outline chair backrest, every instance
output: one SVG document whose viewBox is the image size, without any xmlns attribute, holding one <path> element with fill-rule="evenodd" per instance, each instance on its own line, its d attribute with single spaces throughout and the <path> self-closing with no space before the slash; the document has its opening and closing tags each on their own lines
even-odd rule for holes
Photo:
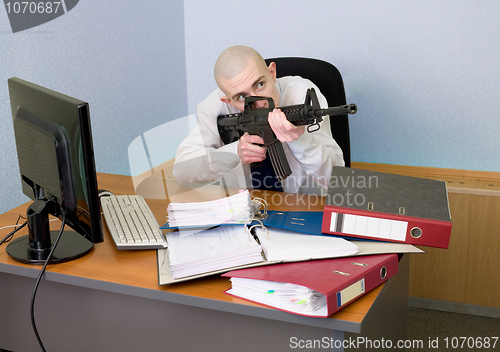
<svg viewBox="0 0 500 352">
<path fill-rule="evenodd" d="M 327 62 L 316 59 L 297 57 L 282 57 L 280 58 L 271 58 L 265 60 L 268 66 L 270 62 L 276 62 L 277 74 L 278 77 L 289 76 L 300 76 L 310 80 L 317 85 L 321 92 L 328 101 L 329 106 L 337 106 L 346 104 L 346 99 L 342 76 L 335 66 Z M 330 124 L 333 137 L 342 149 L 346 168 L 351 166 L 350 140 L 348 115 L 330 116 Z"/>
</svg>

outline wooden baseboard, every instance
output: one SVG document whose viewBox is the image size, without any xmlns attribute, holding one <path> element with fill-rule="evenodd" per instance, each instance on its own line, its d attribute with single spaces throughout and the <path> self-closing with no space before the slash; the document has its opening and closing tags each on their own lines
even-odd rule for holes
<svg viewBox="0 0 500 352">
<path fill-rule="evenodd" d="M 500 172 L 480 171 L 474 170 L 452 169 L 429 167 L 424 167 L 401 165 L 397 165 L 376 163 L 358 162 L 354 161 L 350 163 L 352 168 L 364 169 L 383 172 L 407 175 L 418 177 L 439 178 L 439 177 L 448 178 L 454 178 L 475 179 L 489 181 L 500 181 Z"/>
<path fill-rule="evenodd" d="M 499 319 L 500 317 L 500 308 L 489 307 L 455 302 L 446 301 L 416 297 L 412 297 L 410 296 L 408 300 L 408 305 L 411 307 L 435 310 L 454 313 L 466 314 Z"/>
<path fill-rule="evenodd" d="M 500 172 L 479 171 L 471 170 L 452 169 L 425 167 L 372 163 L 358 162 L 352 162 L 350 167 L 360 169 L 417 177 L 420 177 L 446 181 L 449 193 L 461 193 L 491 196 L 500 196 Z"/>
</svg>

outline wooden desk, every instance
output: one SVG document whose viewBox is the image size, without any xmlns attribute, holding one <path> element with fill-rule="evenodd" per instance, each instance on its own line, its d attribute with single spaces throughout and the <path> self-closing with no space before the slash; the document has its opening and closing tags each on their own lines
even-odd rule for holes
<svg viewBox="0 0 500 352">
<path fill-rule="evenodd" d="M 166 286 L 157 286 L 156 251 L 118 251 L 114 245 L 105 224 L 103 224 L 105 242 L 96 245 L 90 254 L 71 262 L 49 266 L 37 294 L 35 315 L 39 333 L 48 351 L 251 351 L 263 350 L 290 351 L 296 343 L 317 340 L 321 340 L 326 350 L 343 351 L 335 346 L 334 342 L 361 336 L 372 340 L 389 339 L 395 342 L 406 337 L 409 256 L 402 257 L 398 275 L 327 319 L 303 317 L 264 307 L 224 294 L 230 286 L 229 279 L 217 276 Z M 16 351 L 34 351 L 38 349 L 29 318 L 29 305 L 35 279 L 41 267 L 17 263 L 5 253 L 5 243 L 0 250 L 0 348 Z M 130 177 L 104 174 L 98 174 L 99 187 L 121 194 L 134 194 L 134 188 Z M 19 214 L 24 214 L 27 206 L 23 205 L 0 216 L 0 227 L 15 223 Z M 160 223 L 165 220 L 167 200 L 147 200 Z M 322 209 L 319 203 L 313 207 L 306 205 L 309 210 Z M 304 205 L 289 208 L 304 210 Z M 61 224 L 53 222 L 54 230 Z M 9 232 L 2 230 L 0 238 Z M 280 210 L 288 207 L 282 203 Z"/>
</svg>

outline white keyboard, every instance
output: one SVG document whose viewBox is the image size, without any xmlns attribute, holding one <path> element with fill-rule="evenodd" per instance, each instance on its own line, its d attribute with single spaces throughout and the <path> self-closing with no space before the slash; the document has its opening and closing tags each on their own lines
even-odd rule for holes
<svg viewBox="0 0 500 352">
<path fill-rule="evenodd" d="M 102 196 L 100 200 L 105 221 L 113 239 L 118 249 L 152 249 L 167 248 L 167 243 L 165 237 L 149 207 L 141 195 L 112 195 L 110 196 Z"/>
</svg>

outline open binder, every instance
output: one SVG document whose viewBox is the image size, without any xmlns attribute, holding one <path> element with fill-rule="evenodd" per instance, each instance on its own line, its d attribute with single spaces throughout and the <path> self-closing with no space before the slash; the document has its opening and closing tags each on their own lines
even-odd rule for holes
<svg viewBox="0 0 500 352">
<path fill-rule="evenodd" d="M 311 236 L 282 229 L 266 228 L 260 225 L 251 229 L 242 225 L 234 225 L 232 226 L 222 226 L 185 235 L 181 232 L 167 233 L 166 237 L 169 244 L 167 249 L 157 251 L 159 285 L 169 284 L 221 273 L 239 268 L 243 268 L 287 262 L 299 261 L 355 255 L 359 250 L 355 244 L 344 239 L 330 236 Z M 179 263 L 176 257 L 194 259 Z M 180 241 L 184 242 L 182 247 L 175 247 Z M 207 251 L 206 256 L 202 252 Z M 232 233 L 226 235 L 227 231 Z"/>
</svg>

